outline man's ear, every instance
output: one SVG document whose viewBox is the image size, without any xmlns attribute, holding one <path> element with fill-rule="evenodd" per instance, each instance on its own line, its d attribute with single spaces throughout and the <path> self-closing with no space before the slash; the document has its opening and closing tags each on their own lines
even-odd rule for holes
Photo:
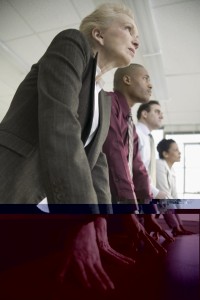
<svg viewBox="0 0 200 300">
<path fill-rule="evenodd" d="M 93 28 L 92 32 L 92 36 L 95 40 L 96 41 L 100 43 L 102 45 L 104 45 L 103 35 L 99 28 Z"/>
<path fill-rule="evenodd" d="M 123 81 L 126 85 L 130 85 L 131 83 L 131 77 L 128 75 L 124 75 L 123 77 Z"/>
<path fill-rule="evenodd" d="M 142 116 L 145 120 L 147 118 L 148 114 L 149 113 L 145 110 L 144 109 L 141 113 Z"/>
</svg>

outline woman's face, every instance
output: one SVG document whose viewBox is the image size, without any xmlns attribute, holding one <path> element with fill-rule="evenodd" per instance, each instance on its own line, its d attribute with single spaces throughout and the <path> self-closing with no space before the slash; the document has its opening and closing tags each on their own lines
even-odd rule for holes
<svg viewBox="0 0 200 300">
<path fill-rule="evenodd" d="M 129 65 L 135 55 L 136 50 L 139 46 L 138 35 L 138 31 L 133 19 L 128 16 L 124 14 L 120 14 L 116 19 L 114 19 L 109 27 L 101 32 L 102 37 L 100 51 L 102 52 L 100 57 L 103 57 L 103 62 L 114 67 L 123 67 Z"/>
<path fill-rule="evenodd" d="M 181 157 L 181 152 L 180 152 L 177 144 L 176 143 L 172 143 L 170 146 L 169 151 L 168 149 L 166 158 L 167 159 L 172 163 L 179 162 Z"/>
</svg>

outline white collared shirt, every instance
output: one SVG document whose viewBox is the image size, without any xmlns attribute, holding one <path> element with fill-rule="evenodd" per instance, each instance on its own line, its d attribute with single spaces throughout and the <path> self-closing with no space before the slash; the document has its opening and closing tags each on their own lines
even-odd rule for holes
<svg viewBox="0 0 200 300">
<path fill-rule="evenodd" d="M 95 82 L 95 90 L 94 101 L 93 118 L 91 129 L 90 133 L 86 142 L 84 146 L 85 147 L 90 143 L 94 136 L 98 127 L 99 123 L 99 92 L 101 91 L 103 83 L 102 79 L 101 81 Z M 100 74 L 101 72 L 100 68 L 97 65 L 96 72 L 96 76 Z"/>
<path fill-rule="evenodd" d="M 139 151 L 141 155 L 141 158 L 146 168 L 146 169 L 148 173 L 151 157 L 151 150 L 150 145 L 149 134 L 151 133 L 147 126 L 144 124 L 140 122 L 139 121 L 136 125 L 136 131 L 138 135 L 139 139 Z M 152 183 L 150 177 L 150 187 L 154 198 L 156 197 L 159 192 L 159 191 Z"/>
</svg>

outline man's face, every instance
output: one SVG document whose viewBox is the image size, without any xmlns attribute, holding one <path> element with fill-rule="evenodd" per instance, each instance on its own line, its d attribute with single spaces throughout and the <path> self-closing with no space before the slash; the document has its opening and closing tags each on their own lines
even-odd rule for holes
<svg viewBox="0 0 200 300">
<path fill-rule="evenodd" d="M 161 109 L 160 105 L 154 104 L 150 106 L 152 107 L 151 108 L 149 112 L 144 111 L 144 115 L 147 125 L 148 123 L 148 126 L 151 130 L 158 129 L 162 126 L 163 114 L 161 110 Z"/>
<path fill-rule="evenodd" d="M 130 96 L 134 101 L 136 103 L 146 103 L 150 100 L 152 89 L 152 85 L 150 81 L 150 77 L 146 69 L 142 67 L 139 67 L 135 69 L 133 73 L 130 77 L 131 79 L 130 91 Z"/>
</svg>

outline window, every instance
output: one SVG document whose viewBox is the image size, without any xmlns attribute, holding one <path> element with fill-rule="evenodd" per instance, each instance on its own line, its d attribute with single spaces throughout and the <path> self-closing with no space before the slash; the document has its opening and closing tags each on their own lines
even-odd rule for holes
<svg viewBox="0 0 200 300">
<path fill-rule="evenodd" d="M 166 139 L 174 139 L 178 145 L 181 152 L 181 162 L 173 164 L 176 172 L 177 182 L 177 191 L 180 198 L 185 199 L 199 199 L 200 203 L 200 158 L 199 160 L 200 154 L 200 134 L 166 134 Z"/>
<path fill-rule="evenodd" d="M 191 194 L 199 194 L 200 196 L 200 158 L 199 160 L 200 152 L 200 143 L 193 143 L 195 144 L 190 143 L 186 143 L 185 145 L 184 143 L 184 171 L 185 169 L 184 176 L 184 193 Z"/>
</svg>

